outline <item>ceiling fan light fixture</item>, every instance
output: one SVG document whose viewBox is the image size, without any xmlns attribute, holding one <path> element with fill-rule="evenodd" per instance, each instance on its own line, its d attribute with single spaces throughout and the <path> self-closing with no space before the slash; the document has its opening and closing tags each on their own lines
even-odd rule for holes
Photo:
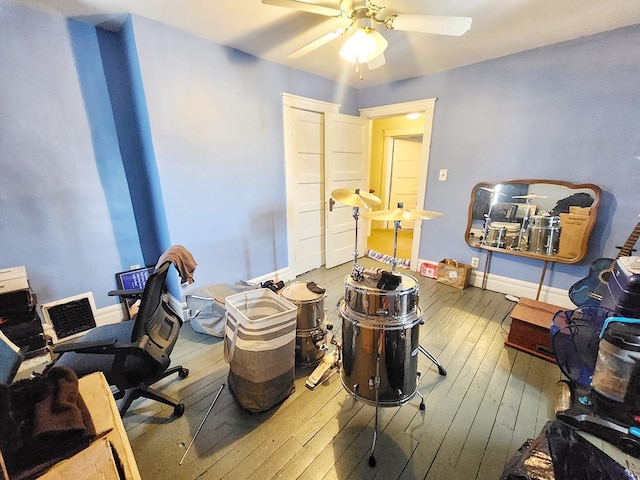
<svg viewBox="0 0 640 480">
<path fill-rule="evenodd" d="M 388 43 L 386 39 L 378 32 L 374 29 L 367 27 L 360 27 L 346 40 L 339 53 L 341 57 L 352 63 L 367 63 L 379 56 L 386 50 Z"/>
</svg>

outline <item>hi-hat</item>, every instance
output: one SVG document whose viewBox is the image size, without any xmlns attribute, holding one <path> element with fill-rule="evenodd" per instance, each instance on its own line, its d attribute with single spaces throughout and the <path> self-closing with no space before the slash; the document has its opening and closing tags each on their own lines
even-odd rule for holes
<svg viewBox="0 0 640 480">
<path fill-rule="evenodd" d="M 514 196 L 511 198 L 518 199 L 526 199 L 545 198 L 549 198 L 546 196 L 540 195 L 532 193 L 530 194 L 524 195 Z"/>
<path fill-rule="evenodd" d="M 380 221 L 411 221 L 435 219 L 443 216 L 443 214 L 439 212 L 420 210 L 410 210 L 403 207 L 403 202 L 398 202 L 398 208 L 389 210 L 362 213 L 363 218 Z"/>
<path fill-rule="evenodd" d="M 381 203 L 381 199 L 370 193 L 362 192 L 358 189 L 354 190 L 346 189 L 336 189 L 331 192 L 331 196 L 341 203 L 351 206 L 356 207 L 371 208 L 379 205 Z"/>
</svg>

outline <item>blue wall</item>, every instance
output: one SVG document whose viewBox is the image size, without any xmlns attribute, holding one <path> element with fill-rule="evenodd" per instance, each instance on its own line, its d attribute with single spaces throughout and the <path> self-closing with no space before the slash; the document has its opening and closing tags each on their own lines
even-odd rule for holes
<svg viewBox="0 0 640 480">
<path fill-rule="evenodd" d="M 100 62 L 94 62 L 98 67 L 94 73 L 95 100 L 104 110 L 104 116 L 98 119 L 87 111 L 80 84 L 70 36 L 65 19 L 5 2 L 0 4 L 0 17 L 3 27 L 0 31 L 0 184 L 0 262 L 3 267 L 25 265 L 34 291 L 42 303 L 93 290 L 104 306 L 107 291 L 114 287 L 113 272 L 120 270 L 122 265 L 110 209 L 102 182 L 106 159 L 118 158 L 113 119 L 109 120 L 109 106 L 104 75 L 100 75 Z M 95 29 L 85 28 L 83 33 L 88 62 L 99 57 Z M 102 128 L 97 139 L 90 126 L 90 119 L 102 122 Z M 125 200 L 118 208 L 128 211 Z M 93 145 L 100 145 L 101 149 L 97 155 Z"/>
<path fill-rule="evenodd" d="M 284 161 L 281 94 L 285 92 L 342 104 L 341 112 L 356 114 L 359 108 L 437 97 L 425 208 L 445 212 L 436 229 L 426 222 L 419 257 L 435 260 L 450 257 L 466 260 L 477 253 L 463 241 L 470 190 L 478 182 L 538 177 L 599 184 L 605 193 L 588 259 L 580 266 L 555 265 L 547 283 L 564 289 L 586 274 L 590 260 L 602 254 L 615 257 L 614 245 L 623 243 L 638 219 L 639 147 L 635 128 L 639 123 L 637 81 L 640 77 L 639 26 L 437 74 L 357 91 L 322 78 L 277 65 L 137 16 L 129 19 L 119 34 L 106 32 L 53 15 L 0 1 L 0 16 L 4 26 L 0 33 L 0 209 L 1 266 L 25 265 L 41 303 L 93 290 L 98 308 L 116 302 L 104 293 L 114 287 L 113 273 L 137 263 L 152 263 L 159 250 L 175 242 L 189 247 L 199 264 L 195 277 L 199 285 L 253 278 L 287 267 Z M 540 262 L 495 255 L 491 272 L 534 282 L 539 280 Z M 449 168 L 448 182 L 436 182 L 439 168 Z"/>
<path fill-rule="evenodd" d="M 634 26 L 574 41 L 538 49 L 437 74 L 370 88 L 361 92 L 360 107 L 376 106 L 382 97 L 388 104 L 437 96 L 434 120 L 427 190 L 424 208 L 444 212 L 444 219 L 424 223 L 419 257 L 432 260 L 448 257 L 469 262 L 472 256 L 485 256 L 465 243 L 464 236 L 471 190 L 476 183 L 526 178 L 554 179 L 578 183 L 594 183 L 602 188 L 603 196 L 597 223 L 590 241 L 588 257 L 578 265 L 550 264 L 545 284 L 565 289 L 587 274 L 589 263 L 599 256 L 615 257 L 618 251 L 614 246 L 623 244 L 639 220 L 640 208 L 640 137 L 636 131 L 640 121 L 640 48 L 640 26 Z M 538 283 L 543 262 L 505 255 L 492 255 L 491 273 Z M 438 182 L 438 170 L 448 168 L 448 182 Z"/>
<path fill-rule="evenodd" d="M 287 266 L 285 191 L 281 93 L 285 92 L 343 104 L 341 112 L 357 114 L 357 92 L 333 82 L 246 55 L 142 18 L 134 17 L 116 34 L 7 2 L 0 2 L 1 21 L 10 25 L 0 33 L 1 142 L 2 158 L 0 236 L 3 248 L 0 266 L 25 265 L 40 304 L 91 290 L 99 308 L 116 302 L 105 293 L 114 288 L 114 273 L 135 264 L 153 264 L 164 247 L 178 243 L 187 246 L 199 264 L 195 277 L 198 285 L 241 280 L 264 275 Z"/>
</svg>

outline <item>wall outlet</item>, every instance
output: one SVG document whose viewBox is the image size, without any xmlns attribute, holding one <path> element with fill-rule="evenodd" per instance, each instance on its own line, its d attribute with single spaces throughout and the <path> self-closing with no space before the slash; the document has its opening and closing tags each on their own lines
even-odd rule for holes
<svg viewBox="0 0 640 480">
<path fill-rule="evenodd" d="M 473 268 L 478 268 L 479 264 L 479 257 L 472 257 L 471 262 L 472 269 Z"/>
<path fill-rule="evenodd" d="M 448 171 L 447 169 L 440 169 L 439 174 L 439 181 L 447 181 Z"/>
</svg>

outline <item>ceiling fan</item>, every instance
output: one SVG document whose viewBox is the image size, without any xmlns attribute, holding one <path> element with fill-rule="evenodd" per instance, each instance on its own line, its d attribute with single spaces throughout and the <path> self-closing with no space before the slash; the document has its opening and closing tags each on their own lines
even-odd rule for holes
<svg viewBox="0 0 640 480">
<path fill-rule="evenodd" d="M 376 5 L 370 0 L 339 0 L 339 8 L 334 8 L 298 0 L 262 0 L 263 4 L 289 8 L 330 17 L 342 18 L 350 22 L 346 27 L 336 29 L 314 40 L 288 55 L 287 58 L 294 59 L 299 58 L 321 47 L 331 41 L 352 31 L 340 52 L 341 56 L 357 65 L 356 69 L 362 78 L 362 64 L 367 64 L 370 69 L 377 68 L 385 64 L 384 52 L 388 44 L 387 40 L 373 27 L 377 25 L 384 25 L 387 29 L 455 36 L 461 36 L 471 27 L 472 19 L 467 17 L 422 15 L 414 14 L 394 14 L 384 17 L 380 16 L 385 7 Z"/>
</svg>

